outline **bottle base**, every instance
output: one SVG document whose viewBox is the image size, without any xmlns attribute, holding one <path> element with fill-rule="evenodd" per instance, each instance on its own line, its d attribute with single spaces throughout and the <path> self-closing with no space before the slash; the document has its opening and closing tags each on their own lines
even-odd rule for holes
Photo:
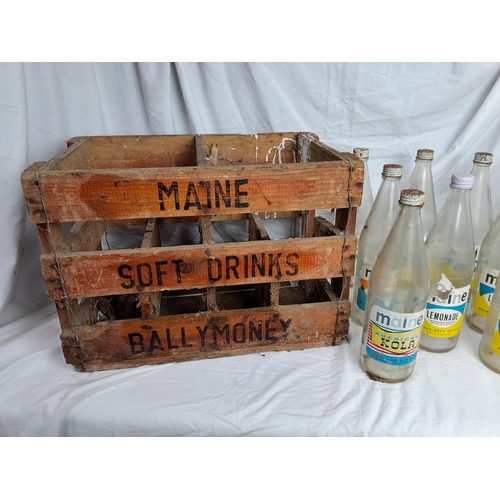
<svg viewBox="0 0 500 500">
<path fill-rule="evenodd" d="M 481 334 L 482 334 L 484 330 L 484 325 L 483 328 L 475 324 L 466 317 L 466 322 L 469 327 L 473 330 Z"/>
<path fill-rule="evenodd" d="M 452 337 L 442 338 L 430 336 L 422 333 L 420 339 L 419 345 L 419 349 L 434 353 L 444 353 L 449 352 L 455 348 L 458 342 L 459 338 L 458 334 Z"/>
<path fill-rule="evenodd" d="M 377 374 L 371 371 L 365 366 L 368 361 L 369 363 L 369 358 L 367 355 L 363 355 L 360 364 L 361 367 L 365 373 L 370 379 L 374 381 L 392 384 L 396 383 L 400 383 L 405 381 L 411 376 L 412 372 L 406 374 L 402 377 L 397 379 L 385 377 L 379 374 Z"/>
<path fill-rule="evenodd" d="M 489 369 L 499 374 L 500 374 L 500 367 L 498 368 L 494 367 L 489 363 L 487 363 L 485 359 L 483 357 L 481 351 L 479 351 L 479 358 L 483 364 L 485 366 Z"/>
</svg>

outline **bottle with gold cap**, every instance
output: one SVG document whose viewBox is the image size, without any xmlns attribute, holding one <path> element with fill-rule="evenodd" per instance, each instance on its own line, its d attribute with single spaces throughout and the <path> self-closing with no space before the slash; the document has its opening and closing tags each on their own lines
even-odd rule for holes
<svg viewBox="0 0 500 500">
<path fill-rule="evenodd" d="M 485 152 L 476 152 L 474 156 L 473 167 L 471 173 L 474 177 L 474 186 L 471 193 L 471 209 L 474 238 L 476 261 L 476 265 L 481 244 L 488 231 L 493 223 L 493 217 L 490 180 L 489 168 L 493 160 L 493 154 Z"/>
<path fill-rule="evenodd" d="M 369 153 L 369 148 L 354 148 L 353 151 L 354 155 L 362 160 L 364 164 L 364 182 L 361 206 L 357 209 L 357 214 L 355 230 L 355 234 L 359 236 L 364 226 L 370 211 L 373 204 L 373 196 L 368 165 Z"/>
<path fill-rule="evenodd" d="M 435 222 L 437 215 L 432 172 L 432 164 L 434 157 L 434 151 L 430 149 L 419 149 L 416 156 L 414 169 L 408 183 L 408 188 L 412 188 L 420 190 L 425 193 L 425 204 L 421 210 L 421 214 L 424 239 L 426 239 Z"/>
<path fill-rule="evenodd" d="M 458 341 L 462 325 L 469 292 L 471 279 L 474 271 L 474 244 L 470 205 L 470 194 L 474 181 L 473 175 L 452 175 L 448 197 L 425 243 L 425 248 L 429 269 L 430 289 L 420 343 L 421 348 L 433 352 L 447 352 L 454 348 Z"/>
<path fill-rule="evenodd" d="M 400 382 L 406 380 L 412 373 L 415 365 L 429 288 L 429 282 L 420 213 L 424 202 L 424 192 L 413 189 L 401 190 L 399 214 L 373 267 L 368 294 L 367 309 L 363 330 L 360 357 L 360 365 L 370 378 L 385 382 Z"/>
<path fill-rule="evenodd" d="M 402 175 L 402 165 L 387 164 L 383 166 L 382 176 L 383 180 L 359 238 L 353 289 L 353 300 L 351 310 L 351 319 L 357 324 L 362 326 L 364 322 L 368 285 L 372 268 L 399 212 L 398 202 L 400 194 L 400 182 Z"/>
</svg>

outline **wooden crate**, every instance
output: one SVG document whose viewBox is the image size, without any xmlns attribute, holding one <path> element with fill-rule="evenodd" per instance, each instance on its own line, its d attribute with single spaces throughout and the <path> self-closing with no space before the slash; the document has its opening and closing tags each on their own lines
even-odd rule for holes
<svg viewBox="0 0 500 500">
<path fill-rule="evenodd" d="M 65 359 L 81 372 L 268 351 L 337 345 L 348 335 L 350 306 L 348 299 L 350 278 L 353 274 L 356 249 L 354 231 L 357 206 L 361 203 L 364 170 L 362 162 L 349 153 L 340 153 L 320 142 L 312 133 L 271 133 L 254 135 L 204 135 L 81 137 L 68 140 L 68 149 L 50 161 L 35 163 L 22 174 L 22 183 L 30 218 L 37 227 L 42 251 L 41 266 L 49 297 L 55 301 L 62 330 L 61 339 Z M 108 249 L 106 243 L 107 231 L 114 227 L 143 229 L 142 242 L 134 248 Z M 198 223 L 199 239 L 195 244 L 166 246 L 161 235 L 188 223 Z M 215 242 L 211 226 L 246 220 L 246 241 Z M 267 223 L 276 217 L 298 221 L 299 233 L 284 239 L 270 239 Z M 315 213 L 321 209 L 335 212 L 334 225 Z"/>
</svg>

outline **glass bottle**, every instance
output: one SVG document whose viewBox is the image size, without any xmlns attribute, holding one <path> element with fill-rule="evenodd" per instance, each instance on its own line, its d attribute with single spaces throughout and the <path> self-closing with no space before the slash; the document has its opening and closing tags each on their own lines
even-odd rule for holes
<svg viewBox="0 0 500 500">
<path fill-rule="evenodd" d="M 430 149 L 418 149 L 415 161 L 415 166 L 408 183 L 408 188 L 418 189 L 425 193 L 425 203 L 421 212 L 424 240 L 426 239 L 435 222 L 437 215 L 432 172 L 432 162 L 434 158 L 434 151 Z"/>
<path fill-rule="evenodd" d="M 418 350 L 420 333 L 424 319 L 429 283 L 421 220 L 421 208 L 424 202 L 424 193 L 418 190 L 408 189 L 401 191 L 399 214 L 373 267 L 368 293 L 367 310 L 364 322 L 360 355 L 360 364 L 369 377 L 375 380 L 386 382 L 400 382 L 406 380 L 413 372 Z"/>
<path fill-rule="evenodd" d="M 468 297 L 471 279 L 474 271 L 474 246 L 470 204 L 470 194 L 474 181 L 473 175 L 452 175 L 449 195 L 425 243 L 425 247 L 429 269 L 430 291 L 420 344 L 420 348 L 434 352 L 446 352 L 453 349 L 458 341 Z"/>
<path fill-rule="evenodd" d="M 466 311 L 466 320 L 469 326 L 480 333 L 484 330 L 493 294 L 496 287 L 497 278 L 500 273 L 500 213 L 494 223 L 486 235 L 481 244 L 477 259 L 477 267 L 471 283 L 470 295 L 468 301 Z"/>
<path fill-rule="evenodd" d="M 479 346 L 479 356 L 482 362 L 489 368 L 496 372 L 500 373 L 500 287 L 496 288 L 492 298 L 491 305 Z"/>
<path fill-rule="evenodd" d="M 400 180 L 402 176 L 402 165 L 385 164 L 383 168 L 382 175 L 383 180 L 359 238 L 358 244 L 355 274 L 353 282 L 353 298 L 351 310 L 351 319 L 359 325 L 363 326 L 365 313 L 368 285 L 372 268 L 399 212 L 398 202 L 400 195 Z"/>
<path fill-rule="evenodd" d="M 359 236 L 364 226 L 370 211 L 373 204 L 373 196 L 368 165 L 369 153 L 369 148 L 354 148 L 353 151 L 354 155 L 362 160 L 364 164 L 364 181 L 362 199 L 361 204 L 357 211 L 357 214 L 355 230 L 355 234 Z"/>
<path fill-rule="evenodd" d="M 471 195 L 471 209 L 474 238 L 476 262 L 479 254 L 480 246 L 486 234 L 489 230 L 493 222 L 493 217 L 490 182 L 489 168 L 493 160 L 493 154 L 485 152 L 476 152 L 474 156 L 473 165 L 471 173 L 474 177 L 474 185 Z"/>
</svg>

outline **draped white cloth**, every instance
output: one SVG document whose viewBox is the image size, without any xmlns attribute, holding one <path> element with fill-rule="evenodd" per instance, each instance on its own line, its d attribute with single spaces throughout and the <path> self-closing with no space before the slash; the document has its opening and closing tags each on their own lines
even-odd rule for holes
<svg viewBox="0 0 500 500">
<path fill-rule="evenodd" d="M 404 165 L 403 188 L 411 173 L 417 148 L 435 149 L 434 178 L 438 211 L 445 202 L 452 173 L 469 173 L 476 150 L 494 153 L 491 175 L 494 216 L 500 211 L 500 199 L 496 196 L 500 173 L 496 164 L 500 131 L 500 63 L 11 63 L 1 63 L 0 68 L 0 158 L 3 178 L 0 183 L 0 257 L 3 271 L 0 286 L 0 435 L 56 436 L 61 435 L 310 435 L 357 436 L 500 435 L 500 376 L 483 366 L 476 355 L 480 336 L 465 325 L 457 348 L 446 354 L 419 353 L 414 374 L 403 384 L 387 385 L 369 380 L 358 365 L 358 354 L 361 328 L 351 324 L 350 342 L 337 347 L 226 358 L 83 374 L 64 362 L 59 338 L 60 330 L 54 307 L 47 299 L 38 259 L 41 252 L 34 226 L 27 219 L 19 174 L 33 162 L 51 159 L 64 149 L 66 140 L 76 136 L 311 131 L 338 151 L 351 151 L 355 147 L 370 148 L 369 172 L 374 192 L 379 188 L 382 165 L 395 162 Z"/>
</svg>

